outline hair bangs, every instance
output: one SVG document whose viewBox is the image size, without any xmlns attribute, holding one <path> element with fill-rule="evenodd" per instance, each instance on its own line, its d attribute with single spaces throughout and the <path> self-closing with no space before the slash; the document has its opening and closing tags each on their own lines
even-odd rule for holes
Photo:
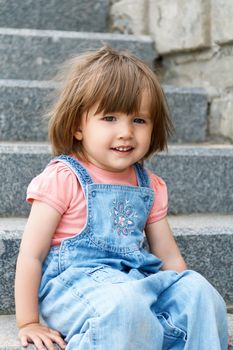
<svg viewBox="0 0 233 350">
<path fill-rule="evenodd" d="M 129 114 L 137 113 L 139 111 L 141 102 L 142 95 L 146 88 L 147 84 L 145 80 L 145 77 L 135 65 L 123 62 L 118 62 L 118 64 L 110 65 L 105 69 L 103 69 L 101 73 L 96 80 L 95 84 L 97 88 L 95 92 L 96 100 L 99 103 L 97 112 L 109 113 L 112 112 L 120 112 L 124 113 Z"/>
</svg>

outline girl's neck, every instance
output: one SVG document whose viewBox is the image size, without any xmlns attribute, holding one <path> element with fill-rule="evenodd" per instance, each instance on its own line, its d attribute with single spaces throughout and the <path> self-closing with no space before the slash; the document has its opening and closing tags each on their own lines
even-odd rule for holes
<svg viewBox="0 0 233 350">
<path fill-rule="evenodd" d="M 130 176 L 133 170 L 133 167 L 131 166 L 124 170 L 119 172 L 110 171 L 110 170 L 103 169 L 100 167 L 87 160 L 81 159 L 80 159 L 76 157 L 79 162 L 90 171 L 115 178 L 125 178 L 125 176 Z"/>
</svg>

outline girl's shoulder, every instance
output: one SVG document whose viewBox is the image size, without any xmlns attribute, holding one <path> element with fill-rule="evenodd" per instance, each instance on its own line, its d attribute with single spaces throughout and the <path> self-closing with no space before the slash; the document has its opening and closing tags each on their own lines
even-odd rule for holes
<svg viewBox="0 0 233 350">
<path fill-rule="evenodd" d="M 75 175 L 67 165 L 61 162 L 51 161 L 40 174 L 33 178 L 28 187 L 27 192 L 27 202 L 32 203 L 34 199 L 43 201 L 51 205 L 57 209 L 60 213 L 64 213 L 68 208 L 73 197 L 79 189 L 79 184 Z"/>
<path fill-rule="evenodd" d="M 67 182 L 70 178 L 75 177 L 74 173 L 71 170 L 65 163 L 59 161 L 53 160 L 44 168 L 44 169 L 41 173 L 34 177 L 31 183 L 40 183 L 44 185 L 49 184 L 47 185 L 52 185 L 52 183 L 56 183 L 58 182 L 62 184 L 63 182 Z"/>
<path fill-rule="evenodd" d="M 167 191 L 167 186 L 165 181 L 159 176 L 154 173 L 150 170 L 147 169 L 147 171 L 150 181 L 151 187 L 154 189 L 163 189 Z"/>
</svg>

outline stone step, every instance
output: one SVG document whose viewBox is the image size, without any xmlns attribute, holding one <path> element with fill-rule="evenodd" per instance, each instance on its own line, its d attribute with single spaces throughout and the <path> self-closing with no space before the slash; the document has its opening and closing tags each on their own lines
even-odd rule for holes
<svg viewBox="0 0 233 350">
<path fill-rule="evenodd" d="M 152 157 L 147 161 L 146 165 L 163 178 L 167 183 L 169 195 L 169 206 L 171 214 L 209 213 L 233 213 L 233 193 L 232 189 L 233 169 L 233 145 L 213 145 L 209 144 L 191 145 L 169 145 L 168 153 L 164 152 Z"/>
<path fill-rule="evenodd" d="M 24 29 L 0 28 L 0 79 L 45 80 L 50 80 L 56 72 L 58 66 L 70 57 L 87 50 L 99 48 L 104 44 L 108 44 L 117 49 L 127 49 L 139 57 L 152 66 L 156 55 L 152 39 L 148 36 L 141 36 L 101 33 L 71 32 L 46 30 Z"/>
<path fill-rule="evenodd" d="M 179 246 L 187 262 L 190 269 L 194 269 L 202 274 L 217 288 L 224 298 L 228 305 L 233 303 L 233 290 L 232 285 L 233 267 L 232 262 L 233 240 L 233 215 L 199 215 L 181 216 L 170 216 L 169 221 Z M 21 238 L 26 219 L 22 218 L 0 218 L 0 273 L 1 277 L 0 294 L 0 314 L 7 314 L 14 313 L 14 302 L 13 287 L 14 281 L 15 265 Z"/>
<path fill-rule="evenodd" d="M 0 80 L 0 141 L 44 141 L 47 137 L 47 124 L 42 116 L 48 107 L 52 97 L 52 93 L 57 86 L 55 82 L 48 81 L 3 80 Z M 176 133 L 171 141 L 182 142 L 201 142 L 205 140 L 207 125 L 207 109 L 208 103 L 207 96 L 204 90 L 193 88 L 179 88 L 171 86 L 165 86 L 164 88 L 173 120 L 176 129 Z"/>
<path fill-rule="evenodd" d="M 109 0 L 93 0 L 83 1 L 71 0 L 67 1 L 61 0 L 55 0 L 51 1 L 43 0 L 38 1 L 30 0 L 19 1 L 11 0 L 0 0 L 0 27 L 28 28 L 58 30 L 102 32 L 108 31 Z"/>
<path fill-rule="evenodd" d="M 165 91 L 169 107 L 169 110 L 172 117 L 175 128 L 175 132 L 171 139 L 171 141 L 180 143 L 185 142 L 203 142 L 206 137 L 207 128 L 208 124 L 208 96 L 205 90 L 200 88 L 192 88 L 168 86 L 164 86 L 164 91 Z"/>
<path fill-rule="evenodd" d="M 169 192 L 169 208 L 171 214 L 204 213 L 233 213 L 233 194 L 232 189 L 233 167 L 233 145 L 203 145 L 170 145 L 167 153 L 164 152 L 152 157 L 147 161 L 146 165 L 165 180 L 168 186 Z M 27 216 L 29 207 L 25 202 L 25 197 L 26 189 L 31 179 L 41 171 L 50 159 L 50 150 L 47 144 L 43 143 L 0 143 L 0 195 L 1 199 L 0 206 L 0 216 Z"/>
<path fill-rule="evenodd" d="M 36 348 L 32 345 L 28 346 L 27 348 L 23 348 L 21 347 L 19 342 L 17 339 L 17 328 L 15 324 L 16 323 L 14 315 L 3 315 L 1 316 L 0 317 L 0 350 L 21 350 L 25 349 L 29 350 L 33 350 Z M 232 337 L 233 335 L 233 314 L 228 314 L 228 317 L 229 333 Z M 56 349 L 61 349 L 58 347 L 56 347 Z"/>
<path fill-rule="evenodd" d="M 43 117 L 44 114 L 52 99 L 52 93 L 56 86 L 55 82 L 43 81 L 5 80 L 0 80 L 0 141 L 45 141 L 47 138 L 47 122 Z"/>
</svg>

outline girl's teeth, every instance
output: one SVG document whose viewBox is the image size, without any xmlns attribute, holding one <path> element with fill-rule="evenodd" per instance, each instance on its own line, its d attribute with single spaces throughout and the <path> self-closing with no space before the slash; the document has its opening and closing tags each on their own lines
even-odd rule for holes
<svg viewBox="0 0 233 350">
<path fill-rule="evenodd" d="M 123 147 L 117 147 L 116 150 L 121 151 L 127 151 L 131 149 L 130 147 L 125 148 Z"/>
</svg>

